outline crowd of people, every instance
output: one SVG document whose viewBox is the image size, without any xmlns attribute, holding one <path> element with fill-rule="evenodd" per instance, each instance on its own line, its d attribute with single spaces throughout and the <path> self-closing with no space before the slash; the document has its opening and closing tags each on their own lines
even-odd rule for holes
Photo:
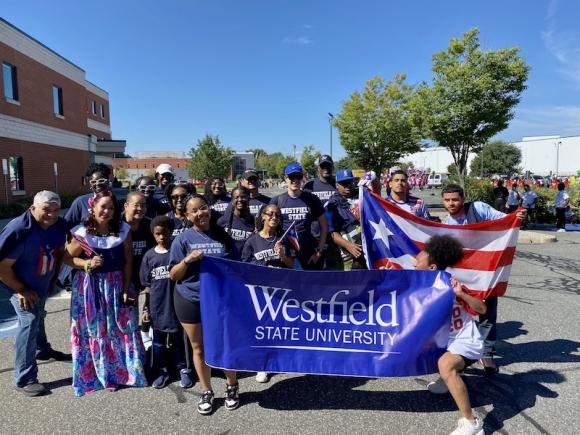
<svg viewBox="0 0 580 435">
<path fill-rule="evenodd" d="M 14 294 L 10 300 L 20 320 L 16 337 L 14 382 L 17 390 L 29 396 L 39 396 L 48 390 L 38 381 L 37 356 L 72 361 L 74 394 L 78 396 L 100 389 L 114 390 L 122 386 L 162 388 L 175 376 L 183 389 L 194 386 L 194 371 L 202 392 L 197 408 L 199 414 L 212 414 L 215 405 L 210 367 L 205 364 L 200 299 L 200 259 L 206 255 L 268 266 L 306 270 L 350 270 L 367 268 L 361 238 L 358 189 L 367 188 L 380 195 L 381 179 L 372 171 L 358 179 L 348 167 L 335 170 L 332 158 L 324 154 L 317 160 L 318 176 L 304 184 L 304 170 L 295 161 L 284 168 L 285 192 L 271 198 L 262 194 L 259 176 L 254 170 L 246 170 L 230 193 L 221 177 L 209 179 L 201 195 L 192 184 L 176 182 L 171 165 L 158 165 L 155 178 L 140 177 L 122 206 L 110 189 L 111 170 L 103 164 L 92 164 L 86 173 L 90 192 L 77 198 L 64 217 L 59 217 L 60 201 L 58 194 L 48 191 L 37 192 L 30 210 L 9 223 L 0 234 L 0 285 Z M 487 376 L 498 372 L 494 357 L 497 298 L 479 301 L 464 293 L 460 283 L 454 282 L 455 296 L 480 316 L 477 320 L 461 308 L 462 327 L 452 331 L 448 350 L 439 361 L 440 379 L 427 387 L 432 393 L 450 392 L 463 415 L 456 433 L 483 433 L 481 420 L 473 414 L 460 371 L 479 360 Z M 71 288 L 71 355 L 51 349 L 44 330 L 44 303 L 57 278 L 61 286 Z M 442 190 L 442 202 L 448 214 L 443 223 L 461 225 L 501 218 L 505 214 L 482 202 L 466 203 L 461 186 L 449 185 Z M 448 236 L 434 237 L 417 257 L 416 269 L 444 269 L 462 258 L 461 243 Z M 399 169 L 390 174 L 389 193 L 386 200 L 419 217 L 431 219 L 426 203 L 411 194 L 409 175 Z M 240 405 L 239 387 L 235 371 L 226 371 L 225 408 L 232 411 Z M 141 338 L 141 330 L 152 329 L 152 351 L 147 357 Z M 270 374 L 262 372 L 256 375 L 257 382 L 268 382 Z M 138 294 L 145 293 L 144 309 L 139 313 Z M 518 218 L 525 219 L 525 212 L 518 211 Z"/>
</svg>

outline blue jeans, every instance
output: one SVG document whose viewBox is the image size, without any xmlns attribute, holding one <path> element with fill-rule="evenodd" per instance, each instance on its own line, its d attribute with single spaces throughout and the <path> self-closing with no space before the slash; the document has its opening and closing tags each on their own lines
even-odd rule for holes
<svg viewBox="0 0 580 435">
<path fill-rule="evenodd" d="M 497 311 L 498 297 L 491 297 L 485 300 L 487 311 L 485 315 L 480 315 L 480 322 L 478 326 L 478 329 L 484 341 L 484 349 L 483 358 L 492 358 L 495 351 L 496 335 Z"/>
<path fill-rule="evenodd" d="M 10 300 L 17 314 L 19 326 L 15 338 L 15 352 L 14 381 L 15 385 L 19 387 L 38 382 L 37 374 L 38 370 L 36 360 L 36 356 L 38 345 L 48 345 L 44 328 L 45 305 L 46 297 L 41 298 L 35 306 L 29 310 L 23 310 L 20 306 L 17 295 L 13 295 Z"/>
</svg>

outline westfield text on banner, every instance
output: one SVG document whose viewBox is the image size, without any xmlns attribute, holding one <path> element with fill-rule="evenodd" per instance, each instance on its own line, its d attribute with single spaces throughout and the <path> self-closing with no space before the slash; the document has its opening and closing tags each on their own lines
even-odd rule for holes
<svg viewBox="0 0 580 435">
<path fill-rule="evenodd" d="M 438 271 L 395 271 L 309 272 L 264 267 L 214 258 L 204 257 L 201 267 L 201 302 L 205 359 L 210 366 L 234 370 L 384 377 L 420 375 L 437 372 L 437 359 L 446 350 L 453 299 L 449 273 Z"/>
</svg>

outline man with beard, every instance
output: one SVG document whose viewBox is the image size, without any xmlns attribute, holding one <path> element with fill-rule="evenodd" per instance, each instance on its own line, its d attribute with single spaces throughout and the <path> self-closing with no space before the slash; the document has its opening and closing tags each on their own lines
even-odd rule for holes
<svg viewBox="0 0 580 435">
<path fill-rule="evenodd" d="M 443 224 L 454 225 L 462 225 L 471 224 L 503 218 L 505 214 L 480 201 L 468 202 L 464 202 L 464 190 L 458 185 L 450 184 L 442 189 L 442 197 L 444 207 L 449 214 L 443 220 Z M 484 352 L 481 361 L 485 375 L 492 375 L 499 372 L 494 359 L 496 336 L 497 309 L 498 297 L 489 297 L 484 301 L 487 307 L 485 315 L 480 315 L 480 320 L 478 328 L 480 333 L 484 340 Z M 525 221 L 526 216 L 526 212 L 522 210 L 516 213 L 518 219 Z"/>
<path fill-rule="evenodd" d="M 409 194 L 408 189 L 408 178 L 406 173 L 400 169 L 391 174 L 390 187 L 390 193 L 386 200 L 396 205 L 400 208 L 419 217 L 426 219 L 431 219 L 426 205 L 423 200 Z"/>
<path fill-rule="evenodd" d="M 33 204 L 27 212 L 9 222 L 7 226 L 0 232 L 0 288 L 12 294 L 10 301 L 18 317 L 18 328 L 15 339 L 15 351 L 14 382 L 17 390 L 28 396 L 39 396 L 47 393 L 46 387 L 38 381 L 38 371 L 36 359 L 70 360 L 72 356 L 52 349 L 47 340 L 44 326 L 45 310 L 45 303 L 61 263 L 67 228 L 64 220 L 59 217 L 60 199 L 56 193 L 48 191 L 40 191 L 34 196 Z"/>
<path fill-rule="evenodd" d="M 335 181 L 333 176 L 334 164 L 332 158 L 328 155 L 323 155 L 318 158 L 316 162 L 318 169 L 318 177 L 311 180 L 306 183 L 303 188 L 304 191 L 312 193 L 319 197 L 319 198 L 323 204 L 336 192 Z"/>
</svg>

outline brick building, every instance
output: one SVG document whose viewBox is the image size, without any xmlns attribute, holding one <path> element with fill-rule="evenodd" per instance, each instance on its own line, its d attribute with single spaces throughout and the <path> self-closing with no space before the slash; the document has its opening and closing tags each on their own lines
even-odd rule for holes
<svg viewBox="0 0 580 435">
<path fill-rule="evenodd" d="M 190 179 L 186 163 L 191 159 L 183 153 L 159 152 L 151 152 L 149 153 L 137 153 L 134 158 L 115 158 L 112 163 L 115 171 L 121 169 L 126 170 L 128 179 L 131 181 L 131 184 L 135 183 L 136 179 L 144 175 L 152 175 L 159 164 L 164 163 L 172 165 L 175 171 L 175 176 L 177 180 L 186 180 Z M 251 169 L 255 168 L 255 161 L 253 153 L 249 152 L 235 152 L 228 179 L 231 180 L 237 179 L 246 169 Z"/>
<path fill-rule="evenodd" d="M 125 152 L 125 141 L 112 140 L 111 136 L 108 93 L 85 79 L 85 71 L 6 21 L 0 18 L 0 65 L 2 72 L 0 79 L 0 158 L 2 164 L 0 182 L 0 205 L 32 196 L 36 192 L 43 189 L 54 190 L 62 194 L 80 192 L 83 188 L 83 177 L 88 165 L 93 162 L 101 162 L 111 165 L 114 153 Z"/>
</svg>

